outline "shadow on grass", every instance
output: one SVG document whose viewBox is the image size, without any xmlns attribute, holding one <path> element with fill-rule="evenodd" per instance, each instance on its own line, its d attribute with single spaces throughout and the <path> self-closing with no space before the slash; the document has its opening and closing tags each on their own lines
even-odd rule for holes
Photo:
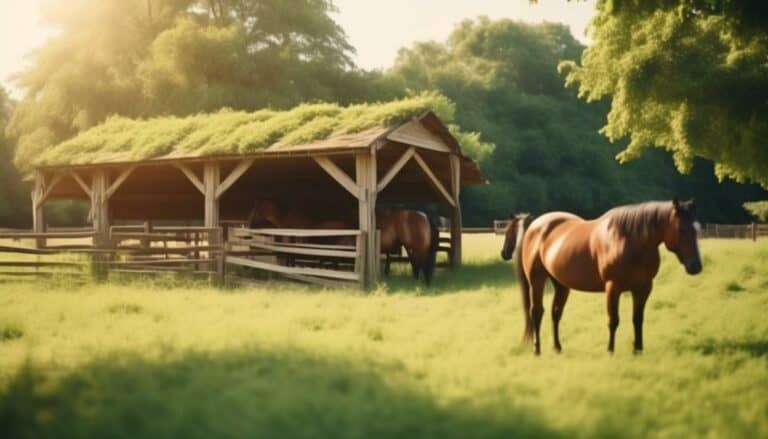
<svg viewBox="0 0 768 439">
<path fill-rule="evenodd" d="M 246 349 L 217 353 L 190 353 L 173 360 L 152 362 L 132 355 L 116 355 L 96 361 L 57 380 L 50 378 L 51 371 L 27 366 L 14 375 L 0 394 L 0 430 L 4 437 L 201 437 L 327 438 L 425 437 L 458 438 L 565 437 L 542 425 L 535 414 L 510 408 L 494 415 L 483 412 L 469 403 L 438 404 L 426 394 L 413 390 L 412 378 L 398 365 L 356 363 L 293 351 L 268 351 Z"/>
<path fill-rule="evenodd" d="M 746 353 L 754 357 L 764 357 L 768 356 L 768 340 L 719 340 L 709 339 L 693 346 L 692 349 L 705 355 L 717 355 L 741 352 Z"/>
<path fill-rule="evenodd" d="M 399 293 L 415 293 L 429 295 L 437 295 L 469 290 L 475 290 L 488 287 L 493 288 L 514 288 L 517 281 L 513 263 L 502 261 L 488 261 L 481 263 L 466 263 L 458 269 L 438 268 L 435 272 L 432 285 L 428 287 L 424 284 L 423 279 L 415 280 L 410 273 L 410 267 L 405 265 L 393 266 L 393 271 L 388 278 L 382 275 L 382 281 L 386 284 L 389 291 Z"/>
</svg>

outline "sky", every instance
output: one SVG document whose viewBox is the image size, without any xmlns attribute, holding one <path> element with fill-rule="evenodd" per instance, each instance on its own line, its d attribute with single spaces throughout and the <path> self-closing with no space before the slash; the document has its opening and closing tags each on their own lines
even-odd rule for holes
<svg viewBox="0 0 768 439">
<path fill-rule="evenodd" d="M 395 59 L 399 48 L 411 45 L 414 41 L 445 40 L 454 26 L 465 18 L 473 18 L 484 15 L 493 19 L 508 18 L 536 23 L 544 21 L 567 23 L 575 37 L 588 43 L 583 33 L 594 11 L 594 1 L 539 0 L 537 4 L 531 4 L 528 0 L 334 0 L 339 12 L 333 16 L 347 34 L 350 42 L 357 50 L 356 61 L 359 66 L 366 69 L 382 69 L 391 65 Z M 45 26 L 40 19 L 40 0 L 0 0 L 0 81 L 17 98 L 19 93 L 12 85 L 10 76 L 29 64 L 29 53 L 56 35 L 56 30 Z"/>
</svg>

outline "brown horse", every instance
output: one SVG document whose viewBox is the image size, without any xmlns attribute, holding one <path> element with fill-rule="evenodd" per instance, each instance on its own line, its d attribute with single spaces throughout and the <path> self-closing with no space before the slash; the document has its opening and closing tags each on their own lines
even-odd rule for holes
<svg viewBox="0 0 768 439">
<path fill-rule="evenodd" d="M 271 200 L 256 200 L 247 220 L 250 228 L 261 227 L 267 225 L 278 228 L 315 229 L 350 229 L 354 227 L 348 222 L 338 220 L 315 220 L 296 210 L 283 208 L 275 202 Z M 343 245 L 356 245 L 355 237 L 351 236 L 341 236 L 343 237 L 323 238 L 316 238 L 315 242 Z M 290 241 L 295 241 L 298 239 L 290 239 Z"/>
<path fill-rule="evenodd" d="M 433 276 L 437 251 L 439 243 L 439 229 L 425 213 L 412 210 L 399 210 L 388 214 L 382 214 L 377 220 L 381 233 L 381 251 L 386 254 L 385 269 L 385 274 L 389 274 L 390 258 L 390 253 L 400 253 L 401 246 L 405 248 L 411 265 L 414 278 L 418 279 L 419 273 L 423 271 L 425 283 L 429 286 Z"/>
<path fill-rule="evenodd" d="M 519 247 L 516 251 L 516 259 L 525 315 L 525 327 L 524 341 L 529 341 L 533 336 L 534 352 L 540 354 L 540 326 L 543 315 L 543 291 L 546 280 L 551 279 L 555 290 L 552 307 L 554 347 L 560 353 L 559 323 L 571 288 L 592 292 L 606 292 L 609 327 L 608 351 L 613 353 L 615 333 L 619 323 L 618 307 L 620 292 L 631 291 L 633 300 L 634 352 L 639 353 L 643 348 L 642 331 L 644 308 L 660 263 L 659 245 L 663 242 L 668 250 L 673 252 L 691 276 L 700 273 L 702 268 L 697 239 L 698 224 L 693 201 L 681 203 L 676 198 L 671 202 L 652 202 L 615 208 L 595 220 L 587 221 L 570 213 L 560 212 L 548 213 L 534 220 L 526 230 L 518 221 L 510 222 L 502 255 L 507 261 L 511 256 L 509 248 Z"/>
</svg>

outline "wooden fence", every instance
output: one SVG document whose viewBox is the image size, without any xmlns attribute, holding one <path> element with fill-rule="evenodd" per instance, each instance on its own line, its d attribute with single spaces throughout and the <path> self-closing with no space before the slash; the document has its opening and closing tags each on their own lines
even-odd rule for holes
<svg viewBox="0 0 768 439">
<path fill-rule="evenodd" d="M 229 229 L 229 238 L 226 251 L 226 264 L 254 269 L 300 281 L 331 286 L 341 286 L 362 285 L 364 280 L 363 270 L 365 265 L 365 234 L 358 230 L 254 229 L 241 228 Z"/>
<path fill-rule="evenodd" d="M 223 247 L 222 232 L 220 228 L 187 227 L 159 227 L 147 229 L 144 225 L 132 226 L 114 226 L 109 230 L 109 245 L 97 246 L 94 242 L 97 233 L 92 229 L 50 229 L 41 233 L 28 230 L 0 229 L 0 276 L 20 276 L 87 275 L 89 271 L 98 277 L 104 277 L 108 272 L 145 274 L 162 273 L 183 273 L 195 275 L 217 275 L 223 279 Z"/>
<path fill-rule="evenodd" d="M 768 237 L 768 223 L 753 223 L 749 224 L 741 224 L 737 225 L 731 224 L 707 224 L 703 225 L 700 235 L 703 238 L 725 238 L 748 239 L 756 240 L 761 237 Z"/>
<path fill-rule="evenodd" d="M 749 224 L 704 224 L 699 235 L 700 238 L 725 238 L 748 239 L 756 240 L 761 237 L 768 237 L 768 223 L 753 223 Z M 510 220 L 494 220 L 492 229 L 488 229 L 488 233 L 503 234 Z M 480 231 L 485 229 L 476 229 Z M 467 228 L 464 232 L 467 233 Z"/>
<path fill-rule="evenodd" d="M 142 226 L 111 226 L 110 233 L 111 252 L 110 259 L 104 263 L 109 266 L 110 271 L 122 273 L 140 273 L 144 274 L 173 272 L 197 275 L 218 275 L 222 280 L 224 275 L 223 258 L 224 258 L 222 228 L 190 227 L 153 227 L 144 225 Z"/>
<path fill-rule="evenodd" d="M 31 230 L 7 229 L 0 229 L 0 275 L 3 279 L 26 277 L 47 277 L 60 276 L 70 278 L 80 278 L 84 280 L 89 271 L 90 259 L 82 254 L 93 252 L 92 240 L 94 236 L 94 230 L 87 228 L 52 228 L 43 233 L 36 233 Z"/>
</svg>

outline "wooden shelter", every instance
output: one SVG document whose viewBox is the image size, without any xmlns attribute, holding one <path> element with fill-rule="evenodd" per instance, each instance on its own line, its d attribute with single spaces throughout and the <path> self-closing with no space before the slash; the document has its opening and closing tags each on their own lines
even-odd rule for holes
<svg viewBox="0 0 768 439">
<path fill-rule="evenodd" d="M 461 230 L 460 189 L 462 185 L 482 183 L 482 179 L 476 164 L 463 155 L 459 144 L 439 118 L 430 110 L 418 116 L 392 126 L 373 128 L 350 134 L 336 134 L 312 143 L 265 148 L 254 153 L 213 155 L 171 153 L 143 160 L 107 159 L 91 163 L 40 166 L 35 169 L 34 202 L 34 232 L 45 231 L 44 204 L 50 200 L 73 199 L 90 200 L 96 246 L 108 246 L 110 224 L 127 220 L 201 220 L 206 228 L 218 227 L 222 220 L 245 220 L 257 198 L 279 200 L 320 219 L 348 218 L 365 238 L 364 285 L 370 285 L 378 275 L 375 207 L 379 204 L 416 203 L 439 203 L 450 220 L 451 260 L 454 265 L 461 264 Z"/>
</svg>

